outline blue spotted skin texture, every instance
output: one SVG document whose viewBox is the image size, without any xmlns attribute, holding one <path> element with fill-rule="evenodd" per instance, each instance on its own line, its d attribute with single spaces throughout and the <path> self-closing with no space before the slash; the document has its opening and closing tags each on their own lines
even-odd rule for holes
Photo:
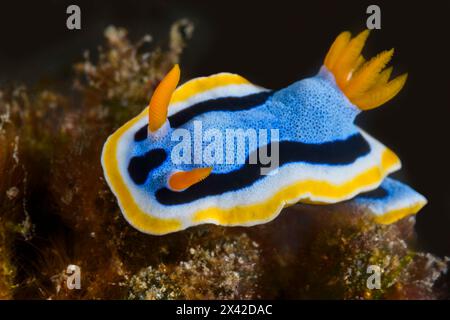
<svg viewBox="0 0 450 320">
<path fill-rule="evenodd" d="M 317 76 L 296 82 L 284 89 L 280 90 L 274 94 L 273 100 L 266 110 L 272 113 L 278 118 L 277 124 L 286 138 L 307 143 L 312 143 L 317 144 L 337 140 L 342 140 L 353 134 L 357 133 L 358 131 L 353 122 L 360 110 L 350 103 L 350 102 L 336 85 L 333 76 L 323 67 Z"/>
<path fill-rule="evenodd" d="M 180 127 L 190 131 L 194 137 L 194 121 L 201 121 L 203 133 L 210 129 L 215 129 L 222 132 L 225 140 L 225 129 L 265 129 L 279 129 L 279 139 L 283 141 L 297 141 L 312 144 L 318 144 L 338 140 L 343 140 L 359 132 L 358 128 L 353 123 L 355 118 L 360 111 L 350 102 L 336 85 L 333 76 L 323 67 L 316 76 L 298 81 L 283 89 L 277 91 L 263 104 L 248 110 L 230 112 L 226 111 L 214 111 L 203 113 Z M 189 171 L 197 167 L 205 167 L 205 164 L 174 164 L 170 157 L 173 147 L 180 141 L 171 141 L 171 131 L 161 141 L 152 141 L 148 139 L 135 143 L 132 149 L 132 156 L 138 156 L 144 154 L 152 149 L 164 149 L 169 156 L 162 165 L 151 171 L 143 187 L 151 197 L 157 190 L 165 187 L 168 175 L 175 170 Z M 243 165 L 234 160 L 234 164 L 214 164 L 214 173 L 226 173 L 237 169 Z M 251 151 L 247 142 L 244 150 L 240 150 L 234 154 L 243 153 L 247 159 Z M 204 149 L 211 142 L 203 142 Z M 194 151 L 194 140 L 190 148 Z"/>
</svg>

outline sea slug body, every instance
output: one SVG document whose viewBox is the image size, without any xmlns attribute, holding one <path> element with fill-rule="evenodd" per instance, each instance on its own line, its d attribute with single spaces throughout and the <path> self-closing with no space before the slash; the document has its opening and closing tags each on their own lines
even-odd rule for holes
<svg viewBox="0 0 450 320">
<path fill-rule="evenodd" d="M 360 53 L 369 34 L 367 30 L 352 38 L 349 32 L 340 33 L 331 47 L 317 76 L 298 81 L 281 90 L 270 90 L 254 85 L 240 75 L 225 73 L 193 79 L 177 87 L 181 72 L 176 65 L 156 88 L 150 103 L 140 114 L 126 123 L 109 137 L 104 146 L 101 160 L 107 182 L 118 200 L 119 205 L 127 221 L 140 231 L 151 234 L 166 234 L 204 223 L 213 223 L 228 226 L 249 226 L 265 223 L 275 218 L 285 206 L 297 203 L 328 204 L 349 201 L 354 205 L 366 208 L 381 223 L 390 223 L 419 211 L 426 203 L 426 199 L 409 187 L 387 176 L 400 168 L 400 160 L 393 152 L 354 124 L 355 117 L 362 111 L 378 107 L 394 97 L 402 88 L 408 76 L 402 75 L 390 80 L 392 68 L 384 68 L 393 55 L 393 50 L 385 51 L 367 61 Z M 225 141 L 229 132 L 245 133 L 249 143 L 229 146 Z M 276 168 L 267 169 L 267 163 L 251 160 L 268 153 L 276 158 Z M 198 132 L 208 135 L 197 140 Z M 222 136 L 224 141 L 217 140 Z"/>
</svg>

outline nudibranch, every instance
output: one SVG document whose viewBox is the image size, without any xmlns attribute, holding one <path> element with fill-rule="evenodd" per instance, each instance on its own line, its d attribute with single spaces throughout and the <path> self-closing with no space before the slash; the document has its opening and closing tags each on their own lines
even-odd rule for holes
<svg viewBox="0 0 450 320">
<path fill-rule="evenodd" d="M 401 167 L 399 158 L 389 149 L 354 124 L 355 117 L 362 111 L 378 107 L 394 97 L 402 88 L 407 78 L 406 74 L 390 79 L 392 68 L 386 67 L 393 54 L 393 50 L 384 51 L 368 61 L 360 54 L 370 31 L 366 30 L 354 37 L 348 32 L 341 33 L 333 43 L 318 74 L 294 83 L 280 90 L 270 90 L 254 85 L 238 74 L 224 73 L 193 79 L 179 86 L 180 70 L 177 64 L 157 86 L 149 104 L 140 114 L 121 127 L 108 138 L 103 149 L 101 160 L 106 180 L 116 197 L 122 212 L 129 223 L 142 232 L 159 235 L 177 231 L 199 224 L 212 223 L 227 226 L 249 226 L 265 223 L 275 218 L 284 207 L 300 202 L 321 205 L 347 201 L 371 213 L 378 223 L 391 223 L 419 211 L 426 203 L 426 199 L 406 185 L 387 176 Z M 216 137 L 238 131 L 248 133 L 244 144 L 225 143 Z M 257 157 L 268 153 L 272 157 L 276 157 L 277 166 L 263 173 L 268 164 Z M 252 133 L 265 133 L 263 139 L 252 139 Z M 179 149 L 183 139 L 184 149 Z"/>
</svg>

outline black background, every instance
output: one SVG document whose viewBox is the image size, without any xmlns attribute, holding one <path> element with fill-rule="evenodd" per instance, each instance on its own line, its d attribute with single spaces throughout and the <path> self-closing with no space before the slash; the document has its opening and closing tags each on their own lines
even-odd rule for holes
<svg viewBox="0 0 450 320">
<path fill-rule="evenodd" d="M 25 83 L 31 85 L 38 83 L 70 83 L 71 65 L 82 58 L 83 50 L 94 50 L 103 40 L 103 29 L 111 24 L 128 28 L 131 37 L 137 40 L 146 33 L 152 34 L 156 44 L 164 44 L 170 25 L 179 18 L 187 17 L 195 23 L 196 30 L 181 60 L 182 72 L 190 77 L 201 76 L 223 71 L 239 73 L 257 84 L 270 88 L 281 88 L 296 80 L 316 74 L 329 46 L 340 31 L 347 30 L 357 33 L 365 28 L 367 5 L 378 4 L 382 11 L 382 29 L 372 33 L 364 52 L 366 57 L 374 55 L 384 49 L 395 47 L 394 72 L 409 72 L 409 78 L 404 89 L 395 99 L 378 109 L 363 113 L 357 123 L 395 151 L 402 158 L 403 168 L 398 176 L 428 198 L 429 203 L 418 216 L 416 229 L 423 249 L 442 255 L 450 255 L 450 155 L 448 151 L 450 132 L 450 30 L 449 25 L 450 1 L 293 1 L 168 1 L 131 0 L 121 1 L 29 1 L 2 1 L 0 5 L 0 83 Z M 71 31 L 66 28 L 66 7 L 71 4 L 79 4 L 82 12 L 82 31 Z"/>
</svg>

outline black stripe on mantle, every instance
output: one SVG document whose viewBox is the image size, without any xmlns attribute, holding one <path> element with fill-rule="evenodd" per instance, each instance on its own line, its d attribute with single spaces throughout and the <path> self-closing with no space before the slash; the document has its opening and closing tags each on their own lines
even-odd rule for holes
<svg viewBox="0 0 450 320">
<path fill-rule="evenodd" d="M 259 106 L 265 103 L 269 97 L 273 95 L 273 91 L 265 91 L 240 97 L 226 97 L 206 100 L 195 104 L 180 111 L 169 117 L 169 121 L 172 128 L 177 128 L 191 120 L 195 117 L 207 112 L 216 111 L 237 111 L 248 110 Z M 147 124 L 139 129 L 135 134 L 134 139 L 137 142 L 144 141 L 147 137 Z"/>
<path fill-rule="evenodd" d="M 370 146 L 361 134 L 357 133 L 344 140 L 339 140 L 318 144 L 308 144 L 300 142 L 290 141 L 283 141 L 279 142 L 279 167 L 291 163 L 303 163 L 327 165 L 348 165 L 353 163 L 359 158 L 370 153 Z M 189 203 L 205 197 L 219 195 L 231 191 L 239 190 L 250 186 L 259 180 L 266 178 L 261 173 L 261 168 L 265 166 L 259 164 L 248 164 L 248 157 L 246 163 L 236 170 L 226 173 L 222 173 L 212 174 L 204 180 L 181 192 L 175 192 L 165 187 L 156 191 L 156 197 L 157 201 L 164 205 L 179 205 Z M 141 172 L 147 177 L 150 172 Z M 269 143 L 268 150 L 273 150 Z"/>
</svg>

